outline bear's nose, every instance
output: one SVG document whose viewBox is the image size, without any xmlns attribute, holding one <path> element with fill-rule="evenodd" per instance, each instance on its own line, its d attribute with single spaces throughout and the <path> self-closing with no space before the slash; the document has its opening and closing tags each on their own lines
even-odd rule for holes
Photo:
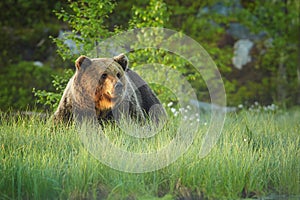
<svg viewBox="0 0 300 200">
<path fill-rule="evenodd" d="M 121 93 L 123 88 L 123 83 L 119 81 L 115 84 L 115 92 L 117 93 Z"/>
</svg>

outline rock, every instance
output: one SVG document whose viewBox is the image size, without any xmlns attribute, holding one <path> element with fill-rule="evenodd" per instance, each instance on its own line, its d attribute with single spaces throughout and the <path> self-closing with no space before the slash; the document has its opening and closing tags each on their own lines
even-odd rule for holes
<svg viewBox="0 0 300 200">
<path fill-rule="evenodd" d="M 237 69 L 241 70 L 244 65 L 250 62 L 251 62 L 250 50 L 251 50 L 253 46 L 253 42 L 248 39 L 240 39 L 242 40 L 238 40 L 234 45 L 234 56 L 232 59 L 233 64 Z"/>
<path fill-rule="evenodd" d="M 248 28 L 243 25 L 239 23 L 230 23 L 229 27 L 227 31 L 228 34 L 233 36 L 234 38 L 239 39 L 247 39 L 251 38 L 251 34 Z"/>
<path fill-rule="evenodd" d="M 43 63 L 40 61 L 35 61 L 33 62 L 34 66 L 41 67 L 43 66 Z"/>
<path fill-rule="evenodd" d="M 205 102 L 200 101 L 193 99 L 191 100 L 190 101 L 191 105 L 198 107 L 201 111 L 202 112 L 210 112 L 214 110 L 214 111 L 223 112 L 221 113 L 233 112 L 237 111 L 237 108 L 235 107 L 226 107 L 218 105 Z"/>
<path fill-rule="evenodd" d="M 64 31 L 60 30 L 59 33 L 58 38 L 63 41 L 64 44 L 69 48 L 72 55 L 75 55 L 80 53 L 76 43 L 75 41 L 69 38 L 69 35 L 72 33 L 69 31 Z M 82 37 L 78 36 L 76 36 L 80 39 Z M 80 48 L 82 48 L 81 46 Z"/>
</svg>

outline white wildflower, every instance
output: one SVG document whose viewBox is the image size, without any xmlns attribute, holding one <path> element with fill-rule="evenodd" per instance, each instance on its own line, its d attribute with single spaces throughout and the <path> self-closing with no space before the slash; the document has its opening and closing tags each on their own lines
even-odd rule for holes
<svg viewBox="0 0 300 200">
<path fill-rule="evenodd" d="M 173 102 L 171 102 L 166 105 L 169 107 L 171 107 L 173 104 Z"/>
<path fill-rule="evenodd" d="M 177 111 L 173 113 L 175 117 L 177 117 L 179 113 L 178 111 Z"/>
<path fill-rule="evenodd" d="M 175 108 L 171 108 L 171 112 L 174 114 L 176 111 L 176 109 Z"/>
</svg>

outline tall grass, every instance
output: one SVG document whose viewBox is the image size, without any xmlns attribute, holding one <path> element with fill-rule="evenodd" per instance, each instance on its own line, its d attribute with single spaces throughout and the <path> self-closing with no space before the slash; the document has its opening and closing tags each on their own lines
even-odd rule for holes
<svg viewBox="0 0 300 200">
<path fill-rule="evenodd" d="M 300 195 L 300 110 L 273 113 L 265 112 L 243 111 L 237 114 L 228 114 L 222 134 L 217 144 L 206 158 L 201 158 L 199 154 L 201 142 L 201 137 L 208 127 L 200 122 L 199 137 L 195 138 L 189 150 L 174 163 L 160 170 L 138 174 L 121 172 L 110 168 L 95 159 L 84 147 L 78 135 L 78 130 L 72 126 L 68 127 L 62 126 L 56 127 L 49 121 L 45 121 L 36 116 L 29 117 L 13 116 L 1 113 L 0 129 L 0 199 L 127 199 L 152 199 L 156 198 L 169 199 L 232 199 L 267 196 L 271 194 L 294 196 Z M 120 131 L 113 127 L 107 127 L 107 134 L 122 146 L 124 138 L 120 136 Z M 152 142 L 160 143 L 156 137 Z M 143 143 L 138 143 L 141 148 Z"/>
</svg>

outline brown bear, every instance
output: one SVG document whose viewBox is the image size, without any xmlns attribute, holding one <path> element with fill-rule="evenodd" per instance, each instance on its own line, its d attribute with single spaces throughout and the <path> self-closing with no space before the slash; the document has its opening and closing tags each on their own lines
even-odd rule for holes
<svg viewBox="0 0 300 200">
<path fill-rule="evenodd" d="M 159 100 L 146 82 L 135 72 L 128 68 L 128 59 L 123 53 L 113 58 L 93 58 L 91 59 L 85 56 L 81 56 L 75 61 L 76 71 L 72 78 L 69 81 L 64 92 L 54 116 L 54 120 L 57 121 L 69 122 L 74 118 L 74 114 L 84 116 L 84 113 L 95 113 L 99 121 L 105 121 L 116 120 L 123 116 L 139 120 L 143 120 L 150 119 L 152 122 L 157 123 L 166 117 L 166 113 Z"/>
</svg>

